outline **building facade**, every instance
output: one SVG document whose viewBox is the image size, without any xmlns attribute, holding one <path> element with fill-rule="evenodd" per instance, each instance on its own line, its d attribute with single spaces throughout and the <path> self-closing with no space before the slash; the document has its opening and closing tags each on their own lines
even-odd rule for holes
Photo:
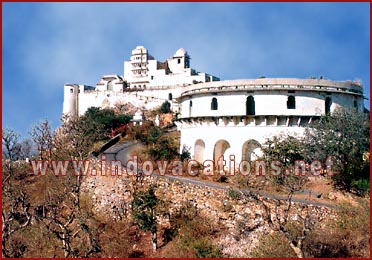
<svg viewBox="0 0 372 260">
<path fill-rule="evenodd" d="M 198 72 L 190 67 L 190 57 L 186 51 L 182 48 L 181 48 L 171 57 L 164 62 L 160 62 L 154 59 L 149 53 L 147 49 L 142 46 L 137 46 L 132 52 L 130 60 L 124 62 L 124 77 L 129 84 L 130 88 L 135 89 L 149 89 L 161 87 L 176 86 L 178 85 L 182 87 L 188 85 L 205 82 L 218 81 L 220 78 L 204 73 Z"/>
<path fill-rule="evenodd" d="M 337 82 L 320 79 L 298 79 L 264 78 L 260 79 L 232 80 L 199 84 L 185 88 L 181 94 L 180 101 L 182 114 L 176 123 L 181 132 L 181 152 L 184 146 L 189 148 L 192 158 L 201 163 L 208 159 L 217 162 L 222 155 L 228 161 L 232 155 L 237 164 L 243 160 L 252 161 L 261 155 L 260 148 L 265 139 L 280 134 L 288 134 L 294 136 L 303 134 L 305 127 L 318 120 L 320 116 L 332 112 L 338 107 L 353 108 L 363 111 L 363 89 L 360 83 L 351 81 Z"/>
<path fill-rule="evenodd" d="M 216 160 L 222 156 L 229 158 L 231 154 L 238 164 L 241 160 L 253 160 L 260 155 L 260 148 L 265 139 L 280 134 L 301 135 L 305 128 L 324 114 L 331 113 L 338 107 L 353 108 L 363 111 L 363 87 L 360 82 L 352 81 L 337 82 L 323 79 L 304 79 L 270 78 L 231 80 L 220 81 L 217 77 L 204 73 L 198 72 L 190 67 L 190 55 L 182 48 L 177 50 L 175 54 L 164 62 L 156 61 L 143 46 L 137 46 L 132 52 L 129 60 L 124 62 L 124 76 L 112 75 L 103 76 L 95 87 L 75 84 L 64 84 L 64 94 L 63 113 L 76 116 L 83 115 L 89 107 L 111 108 L 118 104 L 130 103 L 141 110 L 154 108 L 159 106 L 165 101 L 170 101 L 173 112 L 180 112 L 179 118 L 175 122 L 181 133 L 180 153 L 184 147 L 190 148 L 191 157 L 201 163 L 206 160 Z"/>
<path fill-rule="evenodd" d="M 116 104 L 129 103 L 141 109 L 152 109 L 159 106 L 166 101 L 170 102 L 174 112 L 179 112 L 178 102 L 176 102 L 176 98 L 180 96 L 183 88 L 190 85 L 207 82 L 218 81 L 220 78 L 204 73 L 198 72 L 194 69 L 190 68 L 190 57 L 186 51 L 182 48 L 178 50 L 175 54 L 164 62 L 160 62 L 154 59 L 149 53 L 147 49 L 142 46 L 138 46 L 133 50 L 129 61 L 124 61 L 124 76 L 114 75 L 106 75 L 97 83 L 95 87 L 91 86 L 75 84 L 65 84 L 64 89 L 64 93 L 63 114 L 75 115 L 83 115 L 89 107 L 113 108 Z"/>
</svg>

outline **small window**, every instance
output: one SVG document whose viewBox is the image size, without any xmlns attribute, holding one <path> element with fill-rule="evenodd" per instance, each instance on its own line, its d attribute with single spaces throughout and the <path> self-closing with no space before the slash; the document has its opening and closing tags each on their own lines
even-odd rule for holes
<svg viewBox="0 0 372 260">
<path fill-rule="evenodd" d="M 73 93 L 74 91 L 72 87 L 70 90 L 70 93 Z"/>
<path fill-rule="evenodd" d="M 151 80 L 155 79 L 154 78 L 154 76 L 151 76 Z"/>
<path fill-rule="evenodd" d="M 112 81 L 109 81 L 107 85 L 107 89 L 108 91 L 112 91 L 113 89 L 113 85 Z"/>
<path fill-rule="evenodd" d="M 168 100 L 172 100 L 172 93 L 169 93 L 168 96 Z"/>
<path fill-rule="evenodd" d="M 211 110 L 217 110 L 218 109 L 218 105 L 217 98 L 213 98 L 211 104 Z"/>
<path fill-rule="evenodd" d="M 330 114 L 331 109 L 332 101 L 330 97 L 327 97 L 325 100 L 325 114 L 327 114 L 325 115 Z"/>
<path fill-rule="evenodd" d="M 181 59 L 179 57 L 178 59 L 178 64 L 182 63 L 181 62 Z"/>
<path fill-rule="evenodd" d="M 294 109 L 296 108 L 295 97 L 293 96 L 289 96 L 287 102 L 287 109 Z"/>
<path fill-rule="evenodd" d="M 189 117 L 193 116 L 192 115 L 192 100 L 190 100 L 189 103 Z"/>
<path fill-rule="evenodd" d="M 357 108 L 358 106 L 357 102 L 358 101 L 354 100 L 354 108 Z"/>
<path fill-rule="evenodd" d="M 255 115 L 255 101 L 253 96 L 249 96 L 248 98 L 247 96 L 246 105 L 246 115 Z"/>
</svg>

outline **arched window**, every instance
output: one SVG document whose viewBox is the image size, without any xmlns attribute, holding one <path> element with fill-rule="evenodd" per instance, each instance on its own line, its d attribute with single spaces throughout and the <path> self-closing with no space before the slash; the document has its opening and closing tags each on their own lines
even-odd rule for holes
<svg viewBox="0 0 372 260">
<path fill-rule="evenodd" d="M 287 104 L 287 109 L 294 109 L 296 108 L 295 97 L 291 95 L 291 96 L 288 97 Z"/>
<path fill-rule="evenodd" d="M 172 93 L 169 93 L 168 96 L 168 100 L 172 100 Z"/>
<path fill-rule="evenodd" d="M 358 109 L 358 105 L 356 100 L 354 100 L 354 108 Z"/>
<path fill-rule="evenodd" d="M 248 98 L 247 96 L 246 105 L 246 115 L 255 115 L 255 103 L 254 98 L 253 96 L 249 96 Z"/>
<path fill-rule="evenodd" d="M 329 114 L 331 110 L 332 101 L 330 97 L 327 97 L 325 100 L 325 114 Z"/>
<path fill-rule="evenodd" d="M 212 98 L 211 106 L 211 110 L 217 110 L 218 109 L 218 105 L 217 98 Z"/>
</svg>

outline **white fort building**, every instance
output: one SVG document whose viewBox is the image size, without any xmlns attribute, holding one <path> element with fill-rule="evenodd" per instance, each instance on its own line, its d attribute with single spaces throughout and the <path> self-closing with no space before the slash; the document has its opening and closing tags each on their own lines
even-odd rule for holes
<svg viewBox="0 0 372 260">
<path fill-rule="evenodd" d="M 234 155 L 237 163 L 243 160 L 252 160 L 260 154 L 260 145 L 268 138 L 281 133 L 295 135 L 302 135 L 304 127 L 310 124 L 324 114 L 331 113 L 338 107 L 353 108 L 364 111 L 363 85 L 357 81 L 348 81 L 338 82 L 322 79 L 268 78 L 229 80 L 221 81 L 217 77 L 204 73 L 198 72 L 190 67 L 190 58 L 187 52 L 181 48 L 170 58 L 163 62 L 156 61 L 143 46 L 138 46 L 133 50 L 129 61 L 124 61 L 124 76 L 114 75 L 103 76 L 95 87 L 85 85 L 69 84 L 64 85 L 64 96 L 63 113 L 71 115 L 82 115 L 91 106 L 106 108 L 121 104 L 130 103 L 140 109 L 151 109 L 161 105 L 166 99 L 171 103 L 172 111 L 181 113 L 175 122 L 181 133 L 180 152 L 185 147 L 190 148 L 191 157 L 201 163 L 206 160 L 216 160 L 223 155 L 227 161 L 230 155 Z"/>
</svg>

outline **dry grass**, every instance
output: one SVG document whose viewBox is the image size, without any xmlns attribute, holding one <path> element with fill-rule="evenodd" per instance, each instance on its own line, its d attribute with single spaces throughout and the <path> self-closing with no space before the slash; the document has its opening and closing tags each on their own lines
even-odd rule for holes
<svg viewBox="0 0 372 260">
<path fill-rule="evenodd" d="M 169 235 L 170 242 L 165 245 L 159 257 L 181 258 L 198 257 L 206 257 L 211 258 L 218 257 L 222 257 L 222 253 L 220 249 L 213 244 L 213 242 L 219 235 L 222 231 L 221 227 L 211 223 L 199 215 L 196 209 L 187 203 L 178 211 L 180 212 L 171 219 L 171 228 L 163 233 L 165 233 Z"/>
<path fill-rule="evenodd" d="M 359 198 L 357 206 L 345 203 L 337 213 L 337 219 L 326 219 L 322 222 L 315 225 L 304 241 L 303 248 L 305 257 L 314 257 L 319 258 L 332 257 L 355 258 L 357 257 L 370 258 L 370 217 L 369 200 Z M 277 231 L 261 237 L 259 246 L 252 251 L 252 257 L 295 257 L 294 253 L 286 241 L 287 241 L 281 232 Z M 289 222 L 287 227 L 294 236 L 299 236 L 298 223 L 293 222 Z"/>
</svg>

